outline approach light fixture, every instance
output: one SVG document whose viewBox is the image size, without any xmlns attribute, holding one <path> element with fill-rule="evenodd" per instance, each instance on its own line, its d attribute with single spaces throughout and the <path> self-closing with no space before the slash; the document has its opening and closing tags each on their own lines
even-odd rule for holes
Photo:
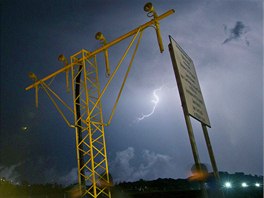
<svg viewBox="0 0 264 198">
<path fill-rule="evenodd" d="M 38 86 L 35 86 L 35 98 L 36 108 L 38 108 L 38 88 L 39 90 Z M 29 72 L 28 77 L 29 75 L 29 78 L 33 80 L 35 82 L 38 80 L 36 75 L 32 72 Z"/>
<path fill-rule="evenodd" d="M 103 44 L 106 44 L 106 40 L 103 34 L 101 33 L 103 32 L 97 32 L 95 36 L 96 40 L 99 40 L 103 42 Z"/>
<path fill-rule="evenodd" d="M 240 185 L 244 188 L 248 187 L 248 184 L 245 182 L 244 182 Z"/>
<path fill-rule="evenodd" d="M 62 54 L 58 56 L 58 60 L 61 62 L 63 62 L 66 66 L 68 63 L 68 62 L 66 58 L 63 54 Z"/>
<path fill-rule="evenodd" d="M 149 3 L 146 3 L 144 7 L 144 11 L 149 12 L 149 13 L 154 11 L 154 7 L 153 7 L 152 3 L 148 2 Z"/>
<path fill-rule="evenodd" d="M 257 187 L 260 187 L 260 183 L 255 183 L 256 188 Z"/>
<path fill-rule="evenodd" d="M 58 57 L 58 61 L 62 62 L 64 65 L 65 66 L 69 65 L 68 64 L 68 61 L 64 55 L 62 54 L 61 53 Z M 69 69 L 68 69 L 64 72 L 66 72 L 66 89 L 68 93 L 70 91 L 69 86 Z"/>
<path fill-rule="evenodd" d="M 106 67 L 106 76 L 109 77 L 110 75 L 110 69 L 109 60 L 108 53 L 108 49 L 105 49 L 104 52 Z M 102 41 L 102 44 L 105 45 L 107 44 L 107 42 L 103 34 L 101 33 L 103 32 L 97 32 L 95 36 L 96 40 Z"/>
<path fill-rule="evenodd" d="M 147 16 L 149 17 L 153 17 L 155 22 L 155 28 L 158 42 L 161 54 L 164 50 L 164 48 L 161 34 L 160 32 L 159 21 L 157 20 L 158 16 L 158 15 L 155 10 L 153 5 L 151 5 L 153 4 L 149 2 L 147 3 L 146 3 L 144 7 L 144 11 L 148 12 Z"/>
<path fill-rule="evenodd" d="M 231 182 L 225 182 L 224 187 L 227 188 L 232 188 L 232 186 Z"/>
<path fill-rule="evenodd" d="M 35 81 L 37 81 L 37 77 L 33 72 L 29 72 L 28 76 L 30 76 L 28 77 Z"/>
</svg>

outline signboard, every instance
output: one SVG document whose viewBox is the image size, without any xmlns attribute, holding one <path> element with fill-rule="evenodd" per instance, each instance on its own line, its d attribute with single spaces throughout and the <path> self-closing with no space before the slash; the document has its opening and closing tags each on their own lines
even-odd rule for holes
<svg viewBox="0 0 264 198">
<path fill-rule="evenodd" d="M 209 127 L 210 127 L 210 123 L 206 108 L 198 80 L 193 62 L 189 56 L 184 51 L 174 39 L 170 35 L 170 44 L 169 46 L 171 57 L 176 78 L 184 111 L 188 113 L 189 115 L 203 123 Z"/>
</svg>

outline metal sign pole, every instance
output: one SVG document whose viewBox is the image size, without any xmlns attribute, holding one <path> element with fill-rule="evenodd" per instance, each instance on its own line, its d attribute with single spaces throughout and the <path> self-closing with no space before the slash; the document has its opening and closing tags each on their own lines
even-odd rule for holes
<svg viewBox="0 0 264 198">
<path fill-rule="evenodd" d="M 191 121 L 189 115 L 185 113 L 184 109 L 183 111 L 184 111 L 185 120 L 188 132 L 190 142 L 191 146 L 194 159 L 195 163 L 196 169 L 199 170 L 201 169 L 200 165 L 200 161 L 197 147 L 194 135 L 193 130 L 191 123 Z"/>
<path fill-rule="evenodd" d="M 197 169 L 199 173 L 200 172 L 202 171 L 197 147 L 195 139 L 191 122 L 190 118 L 188 114 L 185 110 L 184 106 L 183 105 L 183 110 L 185 118 L 185 120 L 188 132 L 190 142 L 194 159 L 195 163 L 196 171 Z M 208 197 L 205 186 L 204 182 L 201 182 L 200 184 L 202 191 L 203 198 L 207 198 Z"/>
<path fill-rule="evenodd" d="M 221 181 L 220 183 L 220 178 L 217 166 L 215 159 L 213 150 L 210 140 L 208 132 L 207 127 L 204 123 L 201 123 L 207 147 L 210 159 L 214 174 L 214 176 L 216 180 L 217 186 L 218 191 L 219 189 L 219 194 L 220 198 L 224 198 L 225 197 L 223 192 L 220 187 Z"/>
<path fill-rule="evenodd" d="M 220 181 L 220 179 L 217 166 L 214 155 L 212 146 L 210 140 L 207 128 L 205 124 L 201 123 L 205 139 L 208 151 L 210 158 L 211 163 L 214 173 L 214 175 L 218 182 Z"/>
</svg>

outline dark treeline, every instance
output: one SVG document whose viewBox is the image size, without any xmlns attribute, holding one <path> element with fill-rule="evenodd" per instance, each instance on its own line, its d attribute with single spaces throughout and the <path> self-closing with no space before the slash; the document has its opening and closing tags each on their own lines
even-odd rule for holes
<svg viewBox="0 0 264 198">
<path fill-rule="evenodd" d="M 117 198 L 125 197 L 134 198 L 145 198 L 149 197 L 154 198 L 159 198 L 164 197 L 168 198 L 172 197 L 179 198 L 189 197 L 196 198 L 201 198 L 202 194 L 199 183 L 195 181 L 191 181 L 190 179 L 160 179 L 149 181 L 140 180 L 135 182 L 122 182 L 116 185 L 114 189 L 113 188 L 113 193 L 119 195 Z M 205 182 L 205 184 L 209 198 L 213 198 L 222 197 L 223 193 L 225 198 L 263 198 L 263 176 L 251 175 L 246 175 L 243 173 L 239 172 L 232 174 L 225 172 L 219 172 L 221 180 L 218 185 L 211 173 Z M 231 182 L 232 187 L 228 188 L 224 187 L 226 182 Z M 248 185 L 246 187 L 242 187 L 242 183 L 246 183 Z M 256 186 L 257 183 L 260 186 Z"/>
<path fill-rule="evenodd" d="M 113 198 L 149 198 L 147 197 L 156 198 L 160 198 L 164 197 L 168 198 L 173 197 L 180 198 L 189 197 L 198 198 L 202 197 L 199 183 L 188 179 L 160 179 L 149 181 L 141 180 L 134 182 L 121 182 L 114 185 L 111 190 L 112 192 Z M 219 193 L 216 191 L 220 189 L 225 196 L 225 198 L 263 198 L 263 176 L 258 176 L 246 175 L 243 173 L 230 174 L 226 172 L 220 172 L 221 181 L 219 185 L 217 185 L 214 179 L 209 177 L 205 182 L 209 198 L 211 197 L 216 198 Z M 74 185 L 75 184 L 65 187 L 58 184 L 31 184 L 25 181 L 20 183 L 14 183 L 4 178 L 1 178 L 0 183 L 0 197 L 3 198 L 69 198 L 69 192 Z M 225 182 L 230 182 L 233 186 L 229 188 L 225 187 Z M 243 182 L 247 184 L 246 188 L 241 185 Z M 259 187 L 255 185 L 259 183 Z"/>
</svg>

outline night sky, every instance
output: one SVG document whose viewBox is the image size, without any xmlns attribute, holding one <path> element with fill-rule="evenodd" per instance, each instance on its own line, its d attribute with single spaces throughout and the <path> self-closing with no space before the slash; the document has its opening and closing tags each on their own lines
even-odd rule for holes
<svg viewBox="0 0 264 198">
<path fill-rule="evenodd" d="M 161 21 L 160 26 L 165 49 L 164 53 L 160 54 L 154 28 L 146 28 L 128 79 L 111 125 L 105 129 L 110 170 L 115 181 L 134 181 L 139 179 L 174 178 L 186 178 L 189 174 L 193 160 L 177 87 L 168 48 L 170 34 L 193 59 L 212 127 L 209 132 L 219 171 L 242 172 L 249 174 L 263 175 L 263 30 L 263 2 L 259 0 L 226 0 L 222 1 L 200 0 L 169 0 L 163 1 L 153 0 L 152 2 L 159 15 L 170 9 L 175 9 L 176 13 Z M 75 131 L 67 126 L 43 90 L 40 90 L 39 101 L 39 109 L 35 108 L 34 90 L 25 91 L 25 87 L 31 84 L 32 80 L 28 78 L 28 73 L 33 72 L 39 77 L 43 77 L 61 68 L 62 64 L 57 59 L 61 53 L 67 57 L 82 49 L 93 51 L 101 46 L 94 36 L 99 31 L 102 31 L 108 42 L 150 20 L 143 9 L 145 1 L 98 0 L 58 1 L 48 0 L 44 1 L 36 0 L 1 0 L 1 123 L 0 146 L 0 176 L 19 182 L 26 180 L 32 183 L 56 182 L 63 184 L 69 184 L 77 180 L 77 168 L 75 145 Z M 103 100 L 105 120 L 108 117 L 122 80 L 129 58 L 129 56 Z M 192 119 L 192 122 L 201 160 L 212 170 L 200 123 Z M 112 69 L 117 63 L 131 38 L 109 49 L 110 62 Z M 53 83 L 63 98 L 70 104 L 73 95 L 66 93 L 64 75 L 55 79 Z M 101 84 L 106 82 L 102 53 L 98 59 Z M 153 111 L 153 115 L 141 119 L 143 115 L 149 115 Z"/>
</svg>

